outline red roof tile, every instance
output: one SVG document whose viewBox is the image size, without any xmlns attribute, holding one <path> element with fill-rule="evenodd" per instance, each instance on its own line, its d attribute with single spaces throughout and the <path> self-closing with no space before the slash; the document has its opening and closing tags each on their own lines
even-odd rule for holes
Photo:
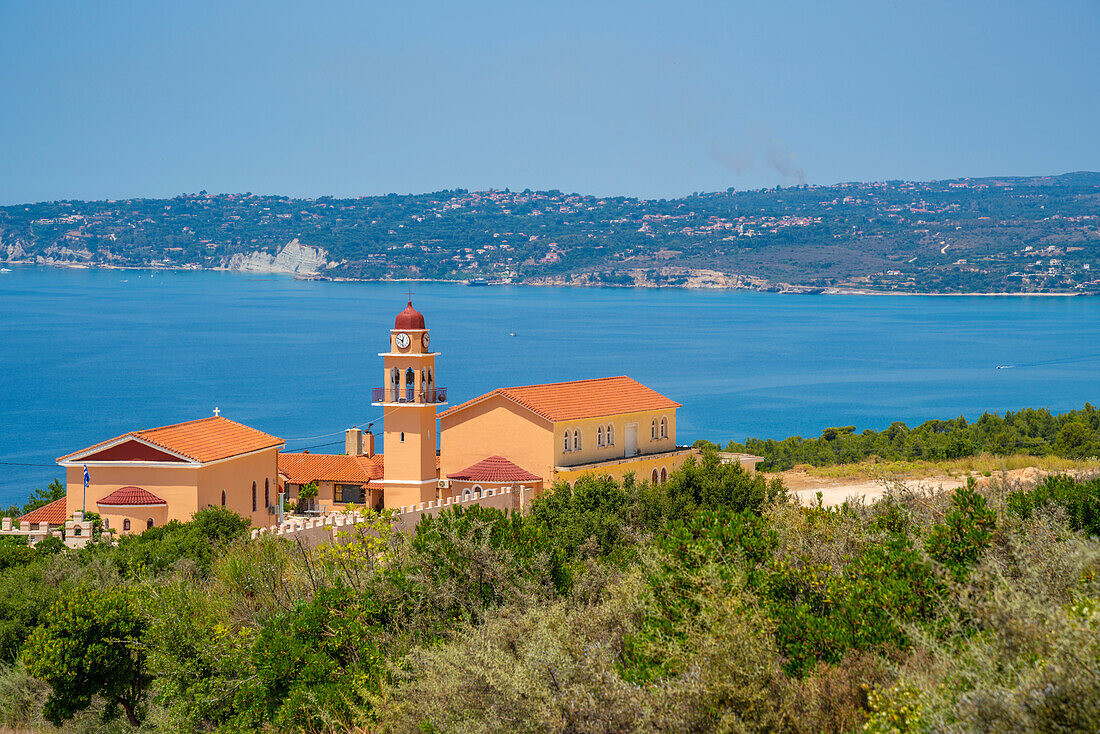
<svg viewBox="0 0 1100 734">
<path fill-rule="evenodd" d="M 447 478 L 482 482 L 530 482 L 541 481 L 541 477 L 525 470 L 501 456 L 493 455 L 461 471 L 449 474 Z"/>
<path fill-rule="evenodd" d="M 637 412 L 679 408 L 680 404 L 626 376 L 613 377 L 517 387 L 501 388 L 456 406 L 439 414 L 440 418 L 448 416 L 495 395 L 500 395 L 553 422 Z"/>
<path fill-rule="evenodd" d="M 108 506 L 147 506 L 166 505 L 167 503 L 162 499 L 142 488 L 134 486 L 126 486 L 114 491 L 98 501 L 97 505 Z"/>
<path fill-rule="evenodd" d="M 68 518 L 66 510 L 66 498 L 62 497 L 38 508 L 18 518 L 15 522 L 18 523 L 25 521 L 33 525 L 45 522 L 51 525 L 63 525 Z"/>
<path fill-rule="evenodd" d="M 205 418 L 156 428 L 133 431 L 59 458 L 58 461 L 64 461 L 93 452 L 108 445 L 129 438 L 136 438 L 199 462 L 213 461 L 282 445 L 284 440 L 220 416 Z"/>
<path fill-rule="evenodd" d="M 278 469 L 288 482 L 304 484 L 313 481 L 328 481 L 366 484 L 373 480 L 383 478 L 383 456 L 378 454 L 369 457 L 338 454 L 280 453 L 278 457 Z"/>
</svg>

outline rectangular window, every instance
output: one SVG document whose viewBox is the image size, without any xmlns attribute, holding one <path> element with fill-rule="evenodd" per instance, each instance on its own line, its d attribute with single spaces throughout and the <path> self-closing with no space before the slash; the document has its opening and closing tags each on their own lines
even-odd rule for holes
<svg viewBox="0 0 1100 734">
<path fill-rule="evenodd" d="M 336 501 L 343 503 L 354 503 L 359 504 L 363 503 L 363 489 L 361 485 L 347 484 L 334 484 L 334 491 Z"/>
</svg>

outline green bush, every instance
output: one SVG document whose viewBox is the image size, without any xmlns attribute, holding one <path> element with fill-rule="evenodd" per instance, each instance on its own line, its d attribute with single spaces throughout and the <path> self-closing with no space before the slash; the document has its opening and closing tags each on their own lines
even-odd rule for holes
<svg viewBox="0 0 1100 734">
<path fill-rule="evenodd" d="M 1018 491 L 1010 494 L 1007 501 L 1009 509 L 1018 516 L 1028 519 L 1038 508 L 1056 506 L 1065 511 L 1071 528 L 1091 536 L 1100 536 L 1100 478 L 1095 478 L 1088 481 L 1079 481 L 1067 475 L 1053 475 L 1047 477 L 1039 486 L 1030 491 Z"/>
<path fill-rule="evenodd" d="M 967 486 L 955 490 L 951 498 L 952 508 L 945 518 L 945 522 L 934 527 L 927 540 L 926 547 L 931 557 L 951 569 L 961 580 L 991 542 L 995 524 L 995 514 L 987 505 L 985 498 L 976 491 L 974 480 L 970 479 Z"/>
</svg>

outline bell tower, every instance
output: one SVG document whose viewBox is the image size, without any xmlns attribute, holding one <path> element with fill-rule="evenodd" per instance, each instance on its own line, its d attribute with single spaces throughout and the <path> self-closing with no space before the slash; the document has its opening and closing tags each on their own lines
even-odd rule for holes
<svg viewBox="0 0 1100 734">
<path fill-rule="evenodd" d="M 407 306 L 396 318 L 391 332 L 388 352 L 378 354 L 384 359 L 383 385 L 372 389 L 372 404 L 382 408 L 384 443 L 384 504 L 386 508 L 409 506 L 436 499 L 438 482 L 436 420 L 437 406 L 446 404 L 446 389 L 435 386 L 435 358 L 440 354 L 430 351 L 430 339 L 423 315 L 414 308 L 410 300 Z"/>
</svg>

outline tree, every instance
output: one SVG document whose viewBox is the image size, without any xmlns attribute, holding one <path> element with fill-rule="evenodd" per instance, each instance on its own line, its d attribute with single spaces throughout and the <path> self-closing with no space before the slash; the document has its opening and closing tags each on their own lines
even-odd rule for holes
<svg viewBox="0 0 1100 734">
<path fill-rule="evenodd" d="M 85 588 L 71 591 L 54 604 L 46 622 L 31 633 L 24 651 L 27 672 L 52 686 L 43 711 L 45 718 L 57 726 L 90 705 L 94 696 L 101 696 L 108 704 L 103 715 L 105 720 L 116 718 L 120 707 L 133 727 L 140 726 L 150 678 L 145 671 L 145 652 L 140 642 L 145 626 L 126 591 L 118 589 L 98 590 Z"/>
<path fill-rule="evenodd" d="M 1060 430 L 1054 443 L 1053 449 L 1056 454 L 1070 458 L 1083 458 L 1096 453 L 1097 449 L 1092 430 L 1082 422 L 1075 420 L 1066 423 Z"/>
</svg>

